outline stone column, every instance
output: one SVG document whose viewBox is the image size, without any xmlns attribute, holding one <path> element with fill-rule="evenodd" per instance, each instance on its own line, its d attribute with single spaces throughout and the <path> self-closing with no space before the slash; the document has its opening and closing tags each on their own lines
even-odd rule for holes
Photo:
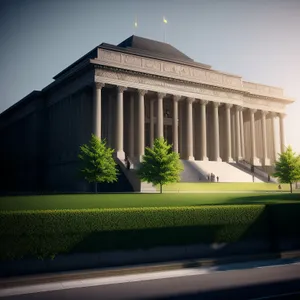
<svg viewBox="0 0 300 300">
<path fill-rule="evenodd" d="M 250 115 L 250 126 L 251 144 L 251 164 L 255 165 L 259 165 L 259 161 L 257 157 L 256 156 L 256 149 L 255 132 L 255 114 L 257 110 L 255 109 L 249 109 Z"/>
<path fill-rule="evenodd" d="M 240 114 L 242 110 L 242 107 L 238 106 L 236 106 L 235 119 L 236 117 L 236 133 L 235 131 L 236 139 L 236 158 L 235 158 L 237 162 L 242 159 L 241 150 L 241 127 L 240 118 Z"/>
<path fill-rule="evenodd" d="M 158 93 L 157 106 L 157 138 L 162 138 L 164 137 L 163 130 L 163 98 L 167 95 L 163 93 Z"/>
<path fill-rule="evenodd" d="M 220 103 L 218 102 L 213 102 L 213 111 L 214 129 L 214 160 L 217 161 L 222 161 L 220 157 L 220 153 L 219 136 L 219 119 L 218 110 Z"/>
<path fill-rule="evenodd" d="M 187 138 L 186 148 L 187 150 L 187 159 L 190 160 L 194 160 L 193 149 L 193 107 L 192 105 L 195 100 L 194 98 L 187 98 L 187 134 L 186 132 Z"/>
<path fill-rule="evenodd" d="M 107 141 L 109 146 L 112 148 L 113 148 L 113 137 L 112 139 L 113 131 L 113 99 L 111 95 L 108 95 L 108 137 Z"/>
<path fill-rule="evenodd" d="M 266 124 L 266 116 L 268 112 L 264 111 L 261 111 L 262 125 L 262 136 L 263 160 L 263 165 L 265 166 L 270 165 L 270 161 L 268 157 L 267 139 Z"/>
<path fill-rule="evenodd" d="M 173 97 L 173 117 L 172 121 L 173 133 L 173 151 L 177 153 L 178 153 L 178 101 L 180 100 L 181 96 L 175 95 Z"/>
<path fill-rule="evenodd" d="M 128 153 L 131 158 L 134 156 L 134 131 L 135 133 L 134 126 L 134 95 L 132 92 L 130 95 L 129 111 L 130 109 L 129 116 L 130 114 L 129 123 L 129 153 Z"/>
<path fill-rule="evenodd" d="M 97 136 L 100 140 L 101 138 L 101 125 L 102 121 L 101 110 L 101 91 L 105 84 L 97 82 L 95 82 L 94 89 L 94 98 L 93 111 L 94 121 L 93 119 L 94 127 L 93 132 L 95 136 Z"/>
<path fill-rule="evenodd" d="M 200 100 L 200 110 L 201 128 L 201 156 L 200 160 L 204 161 L 208 161 L 207 152 L 207 137 L 206 118 L 206 106 L 208 103 L 208 101 L 204 100 Z"/>
<path fill-rule="evenodd" d="M 146 90 L 138 90 L 139 101 L 138 106 L 138 151 L 138 156 L 140 161 L 141 161 L 143 154 L 144 156 L 145 142 L 145 121 L 144 102 L 144 97 L 147 92 Z"/>
<path fill-rule="evenodd" d="M 230 104 L 226 103 L 225 106 L 226 128 L 226 133 L 227 133 L 226 137 L 226 141 L 227 155 L 226 160 L 227 162 L 231 162 L 233 161 L 232 157 L 231 144 L 231 112 L 232 104 Z M 218 127 L 219 129 L 219 126 Z"/>
<path fill-rule="evenodd" d="M 183 126 L 184 122 L 183 119 L 183 105 L 186 103 L 182 101 L 178 104 L 179 114 L 179 146 L 180 158 L 183 158 L 184 151 L 183 142 Z"/>
<path fill-rule="evenodd" d="M 276 143 L 275 126 L 275 119 L 277 115 L 275 112 L 271 112 L 271 129 L 272 135 L 273 147 L 274 163 L 277 159 L 277 150 Z"/>
<path fill-rule="evenodd" d="M 117 98 L 116 119 L 116 130 L 115 134 L 116 138 L 115 149 L 117 157 L 121 160 L 125 160 L 125 154 L 123 149 L 124 133 L 123 108 L 123 93 L 126 89 L 126 87 L 118 86 L 117 89 Z"/>
<path fill-rule="evenodd" d="M 243 112 L 244 108 L 242 106 L 239 112 L 240 116 L 240 126 L 241 142 L 241 154 L 242 158 L 245 158 L 245 149 L 244 132 L 244 127 Z"/>
<path fill-rule="evenodd" d="M 284 122 L 285 114 L 281 113 L 279 115 L 279 123 L 280 139 L 280 150 L 282 154 L 285 150 L 285 143 L 284 126 Z"/>
<path fill-rule="evenodd" d="M 152 99 L 150 101 L 150 148 L 152 148 L 154 143 L 154 101 L 156 100 Z"/>
</svg>

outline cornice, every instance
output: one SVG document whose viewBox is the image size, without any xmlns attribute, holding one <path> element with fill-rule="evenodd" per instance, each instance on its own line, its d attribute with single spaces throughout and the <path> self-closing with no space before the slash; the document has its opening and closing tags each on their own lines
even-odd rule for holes
<svg viewBox="0 0 300 300">
<path fill-rule="evenodd" d="M 290 99 L 282 98 L 278 98 L 269 96 L 253 94 L 253 93 L 246 91 L 237 90 L 232 88 L 219 86 L 219 85 L 200 83 L 195 83 L 195 82 L 183 79 L 171 78 L 158 75 L 150 74 L 132 70 L 109 66 L 97 64 L 94 64 L 94 68 L 97 69 L 103 69 L 120 72 L 133 75 L 137 75 L 140 76 L 140 75 L 155 79 L 164 80 L 166 81 L 180 83 L 193 85 L 193 86 L 201 88 L 206 88 L 213 89 L 217 91 L 229 92 L 253 98 L 262 99 L 272 101 L 274 101 L 287 104 L 291 103 Z"/>
<path fill-rule="evenodd" d="M 98 54 L 96 59 L 90 59 L 91 64 L 96 64 L 104 66 L 108 66 L 124 70 L 129 70 L 149 75 L 161 76 L 164 78 L 171 78 L 171 80 L 179 79 L 185 82 L 190 82 L 212 86 L 216 88 L 228 88 L 238 92 L 248 93 L 260 97 L 267 97 L 276 101 L 292 103 L 294 99 L 288 98 L 283 96 L 283 90 L 280 88 L 250 82 L 242 80 L 242 77 L 211 69 L 206 69 L 195 66 L 189 66 L 179 62 L 170 62 L 162 60 L 158 58 L 148 58 L 135 54 L 125 53 L 113 50 L 98 48 Z"/>
<path fill-rule="evenodd" d="M 240 76 L 232 75 L 227 75 L 215 70 L 202 68 L 195 66 L 190 66 L 177 62 L 169 62 L 158 59 L 151 58 L 147 58 L 137 55 L 124 53 L 116 51 L 111 51 L 99 48 L 97 59 L 91 59 L 92 63 L 122 68 L 149 74 L 157 75 L 161 75 L 165 77 L 175 78 L 179 79 L 183 78 L 196 83 L 215 83 L 215 85 L 231 87 L 238 89 L 243 90 L 242 84 Z"/>
</svg>

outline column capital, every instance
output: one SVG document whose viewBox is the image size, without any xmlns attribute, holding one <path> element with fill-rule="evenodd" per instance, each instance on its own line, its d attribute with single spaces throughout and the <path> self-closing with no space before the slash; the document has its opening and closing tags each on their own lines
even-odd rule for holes
<svg viewBox="0 0 300 300">
<path fill-rule="evenodd" d="M 233 105 L 229 103 L 225 103 L 225 108 L 227 109 L 231 109 Z"/>
<path fill-rule="evenodd" d="M 200 104 L 205 106 L 209 103 L 207 102 L 209 101 L 200 99 L 199 102 Z"/>
<path fill-rule="evenodd" d="M 220 106 L 220 102 L 212 102 L 214 107 L 214 108 L 218 108 Z"/>
<path fill-rule="evenodd" d="M 173 100 L 174 102 L 178 102 L 182 97 L 181 95 L 173 95 Z"/>
<path fill-rule="evenodd" d="M 281 119 L 284 119 L 285 118 L 287 114 L 285 113 L 278 113 L 278 117 Z"/>
<path fill-rule="evenodd" d="M 260 111 L 262 116 L 266 117 L 269 113 L 269 111 L 262 110 Z"/>
<path fill-rule="evenodd" d="M 255 114 L 257 111 L 257 109 L 249 109 L 249 110 L 251 114 Z"/>
<path fill-rule="evenodd" d="M 157 95 L 159 99 L 163 99 L 166 95 L 166 93 L 158 92 Z"/>
<path fill-rule="evenodd" d="M 95 88 L 98 89 L 102 89 L 105 85 L 105 83 L 97 82 L 95 82 Z"/>
<path fill-rule="evenodd" d="M 238 111 L 239 112 L 244 110 L 245 109 L 241 106 L 237 105 L 235 107 L 237 112 Z"/>
<path fill-rule="evenodd" d="M 192 104 L 195 100 L 195 98 L 189 97 L 186 98 L 186 99 L 189 104 Z"/>
<path fill-rule="evenodd" d="M 273 111 L 269 112 L 269 115 L 273 118 L 277 117 L 278 116 L 276 112 L 271 112 Z"/>
<path fill-rule="evenodd" d="M 123 93 L 127 88 L 128 87 L 121 86 L 117 86 L 117 92 L 119 93 Z"/>
<path fill-rule="evenodd" d="M 138 89 L 137 91 L 139 96 L 145 96 L 145 94 L 149 91 L 142 89 Z"/>
</svg>

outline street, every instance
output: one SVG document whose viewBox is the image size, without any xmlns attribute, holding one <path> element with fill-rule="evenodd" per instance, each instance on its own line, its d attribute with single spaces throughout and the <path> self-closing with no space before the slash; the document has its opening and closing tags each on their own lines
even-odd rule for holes
<svg viewBox="0 0 300 300">
<path fill-rule="evenodd" d="M 277 262 L 268 265 L 258 262 L 244 263 L 206 268 L 196 268 L 128 275 L 89 279 L 85 279 L 74 281 L 67 281 L 56 283 L 49 283 L 32 287 L 28 286 L 8 290 L 0 289 L 0 299 L 20 300 L 39 299 L 43 300 L 66 299 L 153 299 L 255 299 L 300 299 L 300 261 L 294 261 L 287 263 Z"/>
</svg>

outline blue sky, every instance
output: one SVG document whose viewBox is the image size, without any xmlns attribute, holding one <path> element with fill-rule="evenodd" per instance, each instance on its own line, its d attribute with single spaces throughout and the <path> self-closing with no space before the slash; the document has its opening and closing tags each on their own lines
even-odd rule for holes
<svg viewBox="0 0 300 300">
<path fill-rule="evenodd" d="M 214 69 L 243 76 L 243 79 L 284 88 L 286 95 L 294 97 L 297 101 L 288 107 L 285 123 L 287 144 L 291 144 L 298 153 L 300 150 L 300 0 L 209 0 L 205 1 L 197 0 L 112 0 L 108 1 L 82 0 L 0 0 L 0 113 L 32 91 L 41 89 L 50 83 L 56 74 L 97 45 L 103 42 L 116 44 L 133 34 L 157 40 L 163 40 L 163 15 L 168 21 L 166 32 L 166 41 L 185 53 L 196 61 L 211 65 Z M 138 19 L 138 29 L 134 28 L 135 15 Z"/>
</svg>

